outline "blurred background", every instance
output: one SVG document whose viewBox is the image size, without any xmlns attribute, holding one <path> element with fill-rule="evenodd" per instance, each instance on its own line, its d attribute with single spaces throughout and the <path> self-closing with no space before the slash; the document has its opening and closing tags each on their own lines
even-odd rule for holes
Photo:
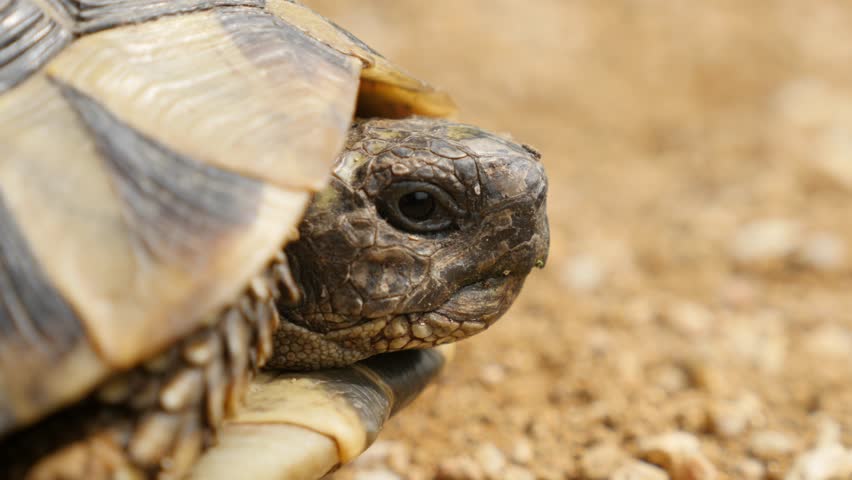
<svg viewBox="0 0 852 480">
<path fill-rule="evenodd" d="M 305 1 L 417 76 L 450 92 L 460 106 L 460 120 L 510 135 L 541 150 L 550 180 L 549 209 L 553 243 L 547 269 L 533 274 L 515 307 L 493 329 L 460 345 L 456 360 L 439 385 L 393 421 L 365 457 L 334 475 L 334 480 L 453 479 L 776 479 L 819 480 L 852 478 L 852 196 L 852 3 L 803 0 L 578 0 L 358 1 L 311 0 Z"/>
</svg>

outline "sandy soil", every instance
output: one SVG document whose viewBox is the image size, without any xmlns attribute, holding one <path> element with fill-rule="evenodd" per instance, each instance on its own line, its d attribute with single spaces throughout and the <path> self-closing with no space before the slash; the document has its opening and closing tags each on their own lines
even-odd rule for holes
<svg viewBox="0 0 852 480">
<path fill-rule="evenodd" d="M 460 119 L 506 133 L 540 149 L 549 172 L 552 249 L 547 269 L 532 275 L 519 301 L 496 327 L 461 345 L 455 363 L 440 385 L 391 422 L 372 452 L 334 476 L 334 480 L 449 479 L 852 479 L 852 233 L 852 7 L 849 3 L 782 0 L 583 0 L 489 0 L 409 2 L 312 0 L 307 2 L 418 76 L 451 91 L 461 108 Z"/>
</svg>

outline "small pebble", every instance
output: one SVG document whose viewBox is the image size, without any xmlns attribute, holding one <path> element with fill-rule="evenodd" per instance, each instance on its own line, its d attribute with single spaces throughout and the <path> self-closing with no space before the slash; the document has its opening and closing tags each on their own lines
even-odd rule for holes
<svg viewBox="0 0 852 480">
<path fill-rule="evenodd" d="M 713 325 L 714 321 L 714 315 L 704 306 L 694 302 L 686 301 L 682 301 L 673 304 L 668 309 L 666 313 L 665 318 L 670 325 L 678 332 L 687 335 L 696 335 L 708 332 Z"/>
<path fill-rule="evenodd" d="M 644 297 L 633 298 L 623 305 L 619 307 L 621 315 L 627 323 L 633 326 L 641 326 L 649 324 L 658 316 L 658 307 L 651 299 Z"/>
<path fill-rule="evenodd" d="M 762 463 L 754 459 L 745 459 L 739 462 L 735 467 L 736 478 L 743 480 L 763 480 L 765 476 L 766 470 Z"/>
<path fill-rule="evenodd" d="M 681 368 L 675 365 L 663 365 L 654 374 L 654 384 L 669 394 L 683 390 L 688 387 L 690 382 L 689 375 Z"/>
<path fill-rule="evenodd" d="M 643 451 L 659 451 L 663 452 L 676 451 L 697 451 L 701 448 L 699 440 L 696 436 L 686 432 L 672 432 L 647 438 L 641 440 L 640 449 Z"/>
<path fill-rule="evenodd" d="M 754 221 L 741 226 L 732 240 L 730 252 L 735 261 L 744 264 L 752 264 L 780 260 L 793 253 L 799 242 L 800 236 L 799 225 L 791 220 L 770 218 Z"/>
<path fill-rule="evenodd" d="M 745 394 L 734 400 L 728 401 L 721 401 L 712 406 L 710 410 L 710 419 L 713 432 L 722 437 L 731 438 L 736 437 L 740 435 L 760 420 L 762 405 L 759 397 L 753 394 Z"/>
<path fill-rule="evenodd" d="M 402 475 L 408 471 L 411 463 L 411 453 L 408 446 L 400 442 L 394 442 L 388 452 L 386 461 L 388 466 L 394 471 Z"/>
<path fill-rule="evenodd" d="M 503 364 L 511 366 L 512 372 L 522 372 L 539 371 L 536 370 L 538 366 L 535 353 L 528 348 L 511 348 L 504 352 L 503 359 Z"/>
<path fill-rule="evenodd" d="M 818 146 L 818 156 L 815 163 L 821 173 L 834 183 L 848 190 L 852 190 L 852 154 L 852 142 L 850 142 L 849 128 L 848 124 L 826 128 L 820 136 Z"/>
<path fill-rule="evenodd" d="M 582 455 L 580 462 L 580 467 L 584 478 L 590 480 L 607 480 L 619 466 L 623 463 L 626 458 L 626 454 L 616 445 L 612 444 L 602 444 L 593 447 L 585 451 Z"/>
<path fill-rule="evenodd" d="M 753 306 L 758 299 L 759 291 L 758 285 L 747 279 L 737 277 L 733 277 L 724 283 L 720 288 L 719 295 L 720 299 L 725 305 L 736 308 L 743 308 Z"/>
<path fill-rule="evenodd" d="M 585 342 L 589 350 L 595 354 L 606 354 L 611 351 L 614 343 L 611 333 L 606 328 L 599 328 L 590 328 L 586 334 Z"/>
<path fill-rule="evenodd" d="M 836 480 L 852 478 L 852 451 L 845 449 L 841 444 L 831 444 L 829 445 L 821 445 L 798 456 L 784 480 Z"/>
<path fill-rule="evenodd" d="M 507 464 L 506 458 L 497 446 L 491 443 L 486 443 L 477 448 L 474 454 L 474 457 L 481 467 L 487 478 L 492 479 L 496 479 L 500 477 Z"/>
<path fill-rule="evenodd" d="M 490 386 L 498 385 L 504 381 L 506 377 L 506 370 L 502 365 L 495 363 L 490 363 L 483 366 L 480 371 L 480 378 L 483 383 Z"/>
<path fill-rule="evenodd" d="M 782 118 L 786 120 L 780 134 L 779 142 L 786 143 L 785 149 L 790 150 L 807 159 L 805 165 L 833 185 L 852 190 L 852 141 L 850 141 L 850 118 L 852 118 L 852 100 L 847 91 L 826 81 L 809 77 L 791 81 L 789 85 L 780 90 L 779 103 L 782 107 Z M 820 51 L 826 46 L 820 42 Z"/>
<path fill-rule="evenodd" d="M 753 433 L 749 440 L 749 448 L 752 454 L 761 459 L 766 460 L 778 459 L 795 451 L 797 444 L 795 438 L 790 435 L 783 432 L 768 430 Z"/>
<path fill-rule="evenodd" d="M 524 438 L 521 438 L 515 442 L 511 454 L 512 461 L 522 465 L 528 465 L 534 459 L 534 450 L 531 442 Z"/>
<path fill-rule="evenodd" d="M 439 464 L 435 475 L 435 480 L 485 480 L 485 474 L 479 464 L 471 458 L 467 456 L 450 457 Z"/>
<path fill-rule="evenodd" d="M 421 467 L 411 466 L 407 471 L 402 474 L 405 480 L 433 480 L 433 475 L 426 470 L 425 468 Z"/>
<path fill-rule="evenodd" d="M 729 388 L 729 384 L 722 369 L 705 361 L 698 359 L 690 359 L 683 365 L 689 376 L 691 385 L 699 389 L 714 395 L 722 395 Z"/>
<path fill-rule="evenodd" d="M 563 480 L 567 478 L 571 478 L 573 477 L 568 477 L 563 469 L 546 465 L 536 465 L 532 467 L 537 480 Z"/>
<path fill-rule="evenodd" d="M 375 468 L 367 470 L 357 470 L 353 476 L 353 480 L 402 480 L 402 477 L 387 469 L 381 468 Z"/>
<path fill-rule="evenodd" d="M 665 471 L 653 465 L 643 462 L 633 460 L 614 471 L 609 480 L 669 480 L 669 477 Z"/>
<path fill-rule="evenodd" d="M 631 386 L 639 386 L 644 379 L 644 371 L 641 358 L 637 352 L 628 350 L 620 350 L 613 353 L 612 359 L 614 367 L 619 384 Z"/>
<path fill-rule="evenodd" d="M 844 357 L 849 356 L 852 351 L 852 331 L 840 325 L 832 324 L 825 324 L 818 327 L 813 331 L 806 335 L 804 343 L 806 349 L 811 353 L 815 355 L 838 357 Z"/>
<path fill-rule="evenodd" d="M 598 289 L 603 282 L 606 274 L 604 265 L 598 257 L 590 254 L 582 254 L 570 258 L 562 270 L 561 275 L 562 282 L 568 287 L 576 291 L 583 292 L 590 292 Z"/>
<path fill-rule="evenodd" d="M 819 419 L 817 439 L 817 445 L 822 445 L 839 444 L 842 439 L 842 426 L 836 421 L 829 417 L 823 417 Z"/>
<path fill-rule="evenodd" d="M 847 255 L 846 246 L 840 238 L 832 234 L 823 232 L 811 235 L 806 238 L 797 253 L 797 258 L 801 264 L 812 269 L 820 271 L 835 271 L 840 269 L 844 266 Z"/>
<path fill-rule="evenodd" d="M 515 465 L 509 465 L 503 472 L 501 480 L 536 480 L 535 474 L 526 468 L 521 466 Z"/>
<path fill-rule="evenodd" d="M 700 443 L 697 437 L 689 433 L 683 432 L 673 432 L 641 440 L 639 447 L 641 458 L 662 468 L 668 473 L 672 480 L 711 480 L 716 479 L 718 475 L 716 469 L 700 450 Z"/>
<path fill-rule="evenodd" d="M 846 92 L 822 80 L 816 80 L 812 77 L 794 79 L 781 89 L 778 98 L 780 118 L 784 120 L 779 140 L 788 150 L 797 151 L 808 160 L 805 165 L 811 168 L 823 178 L 838 186 L 852 189 L 852 144 L 849 139 L 850 98 Z M 820 49 L 826 48 L 821 44 Z"/>
<path fill-rule="evenodd" d="M 752 365 L 763 372 L 774 373 L 782 371 L 789 356 L 790 350 L 791 335 L 781 315 L 771 309 L 744 316 L 735 322 L 729 323 L 724 333 L 730 345 L 729 351 Z"/>
</svg>

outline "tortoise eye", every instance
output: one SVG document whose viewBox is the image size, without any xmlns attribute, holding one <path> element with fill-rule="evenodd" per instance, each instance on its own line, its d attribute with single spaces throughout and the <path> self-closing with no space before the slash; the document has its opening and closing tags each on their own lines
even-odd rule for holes
<svg viewBox="0 0 852 480">
<path fill-rule="evenodd" d="M 418 222 L 426 220 L 434 213 L 436 206 L 435 200 L 429 192 L 419 191 L 404 194 L 399 200 L 398 205 L 400 213 L 401 213 L 410 219 Z"/>
<path fill-rule="evenodd" d="M 423 233 L 436 232 L 448 229 L 454 226 L 456 219 L 464 215 L 464 211 L 458 207 L 453 198 L 445 191 L 436 185 L 427 182 L 405 181 L 395 183 L 386 188 L 380 195 L 377 202 L 377 206 L 381 215 L 395 227 L 402 230 L 415 233 Z"/>
</svg>

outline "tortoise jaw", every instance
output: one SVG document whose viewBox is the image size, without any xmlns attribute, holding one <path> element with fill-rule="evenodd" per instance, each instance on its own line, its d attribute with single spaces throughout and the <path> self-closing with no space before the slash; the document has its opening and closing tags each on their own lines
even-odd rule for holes
<svg viewBox="0 0 852 480">
<path fill-rule="evenodd" d="M 419 348 L 428 348 L 461 340 L 483 331 L 498 320 L 508 309 L 521 290 L 526 275 L 513 274 L 488 278 L 463 287 L 433 311 L 395 314 L 376 318 L 363 318 L 355 324 L 327 332 L 316 331 L 289 319 L 285 312 L 281 312 L 281 326 L 276 334 L 276 346 L 269 363 L 271 367 L 292 370 L 305 370 L 344 366 L 380 353 Z"/>
<path fill-rule="evenodd" d="M 460 325 L 471 323 L 482 324 L 484 328 L 491 325 L 505 313 L 518 295 L 524 282 L 526 275 L 512 275 L 508 274 L 497 277 L 491 277 L 463 287 L 453 294 L 449 299 L 434 312 Z"/>
<path fill-rule="evenodd" d="M 499 277 L 493 277 L 465 286 L 453 294 L 447 301 L 434 311 L 410 315 L 409 326 L 411 335 L 415 338 L 400 348 L 391 348 L 390 350 L 410 348 L 425 348 L 457 341 L 474 335 L 485 330 L 496 322 L 509 308 L 519 293 L 525 280 L 525 275 L 507 275 Z"/>
</svg>

